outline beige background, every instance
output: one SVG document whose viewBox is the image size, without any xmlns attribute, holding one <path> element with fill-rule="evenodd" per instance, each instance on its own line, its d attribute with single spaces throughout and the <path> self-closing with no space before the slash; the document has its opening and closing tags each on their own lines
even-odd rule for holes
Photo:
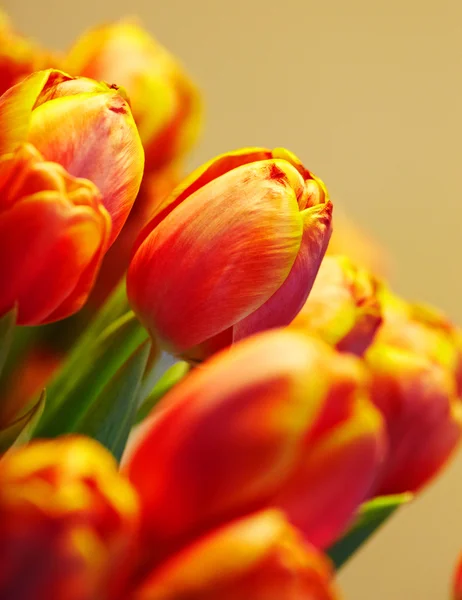
<svg viewBox="0 0 462 600">
<path fill-rule="evenodd" d="M 139 16 L 153 33 L 181 58 L 203 89 L 207 104 L 207 119 L 204 137 L 192 160 L 194 165 L 217 153 L 245 145 L 286 146 L 298 153 L 307 166 L 326 181 L 333 198 L 339 201 L 355 219 L 389 247 L 395 258 L 394 284 L 404 294 L 436 303 L 462 323 L 461 259 L 462 205 L 461 157 L 462 124 L 461 107 L 462 81 L 462 0 L 317 0 L 235 0 L 231 1 L 209 0 L 72 0 L 7 0 L 6 5 L 22 30 L 51 45 L 64 48 L 85 26 L 131 13 Z M 397 516 L 343 571 L 340 578 L 348 600 L 436 600 L 448 598 L 449 577 L 457 554 L 462 545 L 462 456 L 414 505 Z"/>
</svg>

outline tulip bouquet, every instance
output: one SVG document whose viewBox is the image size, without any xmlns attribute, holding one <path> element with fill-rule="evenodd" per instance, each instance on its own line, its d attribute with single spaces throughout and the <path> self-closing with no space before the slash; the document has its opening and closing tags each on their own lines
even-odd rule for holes
<svg viewBox="0 0 462 600">
<path fill-rule="evenodd" d="M 341 597 L 334 574 L 397 508 L 409 502 L 437 474 L 457 447 L 462 431 L 462 333 L 434 308 L 408 302 L 393 293 L 384 281 L 384 255 L 350 223 L 334 219 L 335 232 L 330 244 L 333 206 L 324 183 L 287 149 L 249 147 L 219 155 L 185 177 L 182 160 L 200 130 L 201 106 L 198 91 L 176 60 L 136 23 L 124 21 L 89 31 L 62 56 L 42 49 L 17 33 L 4 15 L 0 22 L 0 450 L 0 599 L 11 600 L 334 600 Z M 462 567 L 454 582 L 454 599 L 462 598 Z"/>
</svg>

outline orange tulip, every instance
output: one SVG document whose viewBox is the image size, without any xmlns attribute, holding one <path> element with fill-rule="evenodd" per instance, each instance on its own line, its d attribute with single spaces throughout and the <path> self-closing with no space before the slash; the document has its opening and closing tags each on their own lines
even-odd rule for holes
<svg viewBox="0 0 462 600">
<path fill-rule="evenodd" d="M 454 578 L 453 585 L 453 591 L 452 600 L 462 600 L 462 553 L 459 557 Z"/>
<path fill-rule="evenodd" d="M 140 494 L 143 516 L 143 532 L 152 551 L 151 559 L 154 563 L 173 553 L 210 529 L 229 520 L 266 507 L 282 507 L 293 524 L 302 530 L 306 538 L 318 547 L 325 547 L 340 534 L 369 490 L 382 455 L 382 425 L 379 413 L 364 397 L 365 382 L 357 358 L 338 355 L 321 341 L 295 332 L 278 330 L 252 337 L 215 356 L 174 388 L 145 423 L 139 438 L 132 447 L 126 460 L 125 470 Z"/>
<path fill-rule="evenodd" d="M 143 173 L 143 149 L 127 102 L 116 88 L 84 78 L 73 78 L 59 71 L 49 70 L 35 73 L 6 92 L 0 99 L 0 154 L 12 152 L 19 142 L 30 142 L 42 153 L 45 159 L 60 164 L 73 176 L 87 179 L 97 186 L 112 220 L 111 242 L 116 238 L 126 219 L 136 197 Z"/>
<path fill-rule="evenodd" d="M 442 315 L 431 309 L 407 303 L 385 291 L 382 296 L 383 309 L 385 320 L 374 342 L 365 355 L 366 363 L 372 376 L 371 397 L 385 418 L 389 440 L 389 454 L 378 482 L 377 493 L 398 493 L 408 491 L 417 491 L 435 475 L 447 461 L 460 441 L 462 430 L 462 345 L 459 331 Z"/>
<path fill-rule="evenodd" d="M 34 325 L 59 320 L 79 310 L 87 298 L 108 243 L 110 232 L 110 218 L 101 203 L 101 197 L 96 187 L 89 181 L 72 177 L 58 164 L 45 161 L 38 151 L 29 144 L 21 144 L 15 151 L 0 158 L 0 279 L 2 283 L 0 294 L 0 315 L 18 305 L 18 324 Z"/>
<path fill-rule="evenodd" d="M 334 600 L 339 597 L 331 581 L 332 575 L 331 569 L 326 559 L 312 547 L 304 543 L 297 532 L 286 521 L 281 513 L 275 510 L 268 510 L 230 523 L 204 536 L 182 550 L 152 572 L 134 594 L 133 600 L 261 600 Z"/>
<path fill-rule="evenodd" d="M 139 237 L 129 269 L 127 282 L 129 298 L 136 313 L 152 335 L 173 352 L 192 361 L 199 361 L 221 348 L 261 330 L 287 324 L 291 321 L 303 305 L 315 278 L 330 236 L 332 207 L 323 184 L 301 165 L 296 157 L 284 149 L 271 150 L 250 148 L 222 155 L 205 164 L 184 181 L 154 213 L 151 220 Z"/>
<path fill-rule="evenodd" d="M 8 89 L 32 73 L 39 70 L 51 67 L 59 67 L 61 62 L 61 58 L 45 50 L 32 41 L 24 37 L 14 30 L 6 14 L 0 11 L 0 94 L 2 94 Z"/>
<path fill-rule="evenodd" d="M 200 127 L 201 115 L 201 105 L 198 91 L 174 57 L 137 24 L 124 21 L 92 29 L 84 34 L 71 49 L 65 60 L 66 68 L 73 74 L 86 76 L 98 80 L 102 80 L 124 86 L 131 100 L 134 118 L 139 130 L 146 154 L 146 171 L 155 170 L 164 167 L 182 156 L 196 139 Z"/>
<path fill-rule="evenodd" d="M 76 437 L 66 437 L 48 441 L 39 441 L 11 451 L 2 458 L 0 467 L 0 598 L 20 600 L 77 600 L 102 599 L 109 600 L 122 597 L 133 561 L 134 541 L 138 525 L 138 513 L 136 496 L 128 483 L 121 478 L 112 457 L 93 440 Z"/>
<path fill-rule="evenodd" d="M 382 313 L 378 293 L 379 284 L 376 279 L 365 270 L 357 267 L 348 257 L 326 256 L 322 263 L 317 277 L 310 294 L 304 306 L 290 326 L 318 334 L 324 340 L 339 350 L 361 355 L 372 342 L 382 320 Z"/>
</svg>

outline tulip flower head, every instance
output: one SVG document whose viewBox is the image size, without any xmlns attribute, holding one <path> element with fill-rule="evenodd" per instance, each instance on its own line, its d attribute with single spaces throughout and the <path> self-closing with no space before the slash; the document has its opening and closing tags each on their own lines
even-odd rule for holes
<svg viewBox="0 0 462 600">
<path fill-rule="evenodd" d="M 365 397 L 358 359 L 337 354 L 321 341 L 295 332 L 277 330 L 254 336 L 218 354 L 191 374 L 168 394 L 159 408 L 152 413 L 126 459 L 125 470 L 140 495 L 143 515 L 143 531 L 154 562 L 184 546 L 211 528 L 259 509 L 281 507 L 290 521 L 317 547 L 325 547 L 343 530 L 368 492 L 382 457 L 382 423 L 379 413 Z"/>
<path fill-rule="evenodd" d="M 74 78 L 54 69 L 35 73 L 6 92 L 0 99 L 0 154 L 13 152 L 20 142 L 31 142 L 47 160 L 58 163 L 66 169 L 70 175 L 90 180 L 100 191 L 103 204 L 111 216 L 112 226 L 110 243 L 116 238 L 128 215 L 138 192 L 143 172 L 143 150 L 128 103 L 118 89 L 84 78 Z"/>
<path fill-rule="evenodd" d="M 259 331 L 288 324 L 302 307 L 313 284 L 330 236 L 332 207 L 323 183 L 303 167 L 296 157 L 284 149 L 271 150 L 250 148 L 222 155 L 201 167 L 176 188 L 166 201 L 159 206 L 137 241 L 127 277 L 128 294 L 133 308 L 145 326 L 169 351 L 193 361 L 200 361 L 219 349 Z"/>
<path fill-rule="evenodd" d="M 453 586 L 453 593 L 452 600 L 462 600 L 462 553 L 459 557 L 454 577 Z"/>
<path fill-rule="evenodd" d="M 70 50 L 65 60 L 66 67 L 71 73 L 109 82 L 124 86 L 130 98 L 135 121 L 138 127 L 146 154 L 146 171 L 152 171 L 164 168 L 181 157 L 190 147 L 197 137 L 201 119 L 201 104 L 198 90 L 183 70 L 178 61 L 143 29 L 134 22 L 122 21 L 93 29 L 82 35 Z"/>
<path fill-rule="evenodd" d="M 356 266 L 349 258 L 342 256 L 326 256 L 320 267 L 318 275 L 305 305 L 290 326 L 318 334 L 324 340 L 341 351 L 362 355 L 372 342 L 382 321 L 382 313 L 378 293 L 379 283 L 369 272 Z"/>
<path fill-rule="evenodd" d="M 75 437 L 69 437 L 48 441 L 39 441 L 11 451 L 3 457 L 0 463 L 0 536 L 2 540 L 0 552 L 0 598 L 20 600 L 78 600 L 119 598 L 126 584 L 133 558 L 133 544 L 138 525 L 138 515 L 136 495 L 128 483 L 118 474 L 115 462 L 106 450 L 90 439 Z"/>
<path fill-rule="evenodd" d="M 446 463 L 460 441 L 462 433 L 462 385 L 461 371 L 462 347 L 460 333 L 443 315 L 427 307 L 407 303 L 385 290 L 381 300 L 383 308 L 384 322 L 377 335 L 376 339 L 365 355 L 366 364 L 372 377 L 371 392 L 372 399 L 385 418 L 389 440 L 389 454 L 378 482 L 377 494 L 416 491 L 431 480 Z"/>
<path fill-rule="evenodd" d="M 90 181 L 71 176 L 58 164 L 46 161 L 34 147 L 26 143 L 16 147 L 15 151 L 0 158 L 0 279 L 2 283 L 0 294 L 0 315 L 17 306 L 18 311 L 17 322 L 24 325 L 34 325 L 59 320 L 79 310 L 87 298 L 109 241 L 111 225 L 110 218 L 102 203 L 99 191 Z"/>
</svg>

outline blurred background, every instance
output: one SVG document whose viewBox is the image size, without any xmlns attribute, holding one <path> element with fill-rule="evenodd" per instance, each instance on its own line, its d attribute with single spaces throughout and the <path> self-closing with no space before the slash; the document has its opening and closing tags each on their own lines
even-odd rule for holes
<svg viewBox="0 0 462 600">
<path fill-rule="evenodd" d="M 234 0 L 230 3 L 217 0 L 131 0 L 130 4 L 120 0 L 7 0 L 2 3 L 20 30 L 49 46 L 64 50 L 87 26 L 129 15 L 138 17 L 148 30 L 180 58 L 202 89 L 207 104 L 204 135 L 190 160 L 192 167 L 218 153 L 246 145 L 285 146 L 297 153 L 306 165 L 326 182 L 334 202 L 389 250 L 391 257 L 391 278 L 396 289 L 407 297 L 433 302 L 462 324 L 461 254 L 462 222 L 462 3 L 458 0 L 349 0 L 283 0 Z M 448 598 L 451 573 L 462 542 L 462 455 L 458 455 L 441 478 L 410 507 L 403 510 L 343 569 L 340 578 L 346 600 L 431 600 Z"/>
</svg>

